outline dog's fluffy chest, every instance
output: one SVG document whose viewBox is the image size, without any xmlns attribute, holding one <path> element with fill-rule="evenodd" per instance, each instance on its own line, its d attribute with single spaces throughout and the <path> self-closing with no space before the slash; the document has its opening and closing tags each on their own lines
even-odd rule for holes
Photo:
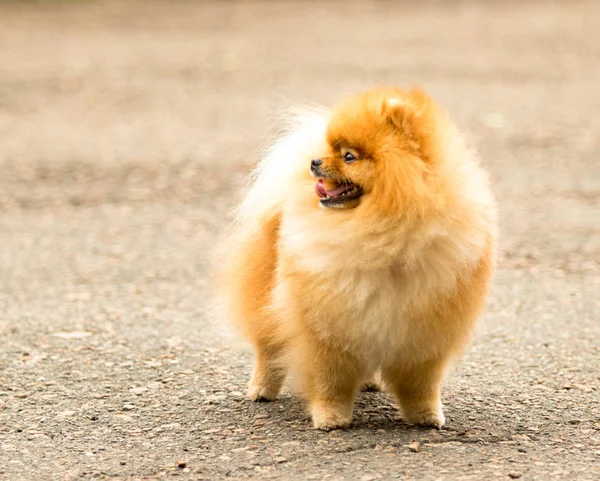
<svg viewBox="0 0 600 481">
<path fill-rule="evenodd" d="M 392 264 L 386 268 L 364 269 L 355 267 L 334 270 L 324 261 L 320 269 L 308 271 L 295 270 L 282 278 L 279 294 L 284 296 L 279 304 L 293 308 L 292 317 L 311 328 L 322 340 L 333 343 L 352 351 L 373 363 L 374 369 L 390 354 L 397 351 L 410 335 L 420 335 L 415 331 L 424 328 L 419 322 L 419 314 L 432 299 L 432 292 L 429 280 L 416 274 L 409 275 L 400 263 Z"/>
<path fill-rule="evenodd" d="M 302 313 L 298 321 L 306 324 L 324 340 L 339 344 L 376 363 L 381 363 L 388 353 L 396 352 L 411 337 L 422 337 L 422 329 L 428 329 L 422 318 L 440 296 L 452 289 L 460 271 L 466 265 L 460 260 L 464 248 L 453 239 L 443 236 L 423 245 L 412 244 L 401 238 L 388 236 L 382 240 L 372 237 L 361 241 L 361 236 L 338 238 L 313 232 L 285 229 L 281 240 L 280 283 L 277 295 L 280 299 L 279 305 L 294 306 L 295 313 Z"/>
<path fill-rule="evenodd" d="M 294 314 L 301 313 L 301 318 L 296 317 L 296 322 L 300 322 L 316 333 L 323 341 L 337 345 L 352 352 L 373 364 L 372 368 L 376 369 L 389 354 L 396 352 L 405 341 L 419 326 L 416 322 L 416 313 L 423 300 L 416 283 L 411 283 L 399 266 L 388 269 L 365 270 L 359 269 L 349 269 L 315 275 L 315 273 L 297 273 L 284 281 L 284 292 L 294 301 L 281 304 L 294 307 Z"/>
</svg>

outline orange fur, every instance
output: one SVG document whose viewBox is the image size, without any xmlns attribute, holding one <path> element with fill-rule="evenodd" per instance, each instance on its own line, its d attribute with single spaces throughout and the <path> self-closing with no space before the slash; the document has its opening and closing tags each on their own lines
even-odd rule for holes
<svg viewBox="0 0 600 481">
<path fill-rule="evenodd" d="M 485 174 L 448 115 L 421 91 L 381 88 L 350 97 L 330 111 L 306 112 L 293 120 L 290 131 L 279 140 L 258 167 L 247 195 L 239 208 L 227 253 L 223 283 L 233 318 L 256 348 L 256 364 L 249 391 L 251 399 L 275 399 L 290 368 L 298 372 L 301 390 L 308 400 L 314 426 L 321 429 L 345 428 L 351 421 L 354 399 L 362 383 L 378 372 L 387 388 L 396 396 L 405 419 L 410 423 L 440 427 L 444 422 L 439 387 L 450 360 L 460 355 L 468 341 L 484 303 L 494 263 L 495 207 Z M 319 177 L 328 195 L 320 202 L 314 188 Z M 332 191 L 338 186 L 355 186 L 343 195 Z M 311 176 L 310 167 L 313 157 L 321 162 Z"/>
</svg>

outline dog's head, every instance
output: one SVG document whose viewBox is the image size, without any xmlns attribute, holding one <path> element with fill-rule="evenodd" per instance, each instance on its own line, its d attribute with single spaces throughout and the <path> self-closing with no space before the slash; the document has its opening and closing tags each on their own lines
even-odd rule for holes
<svg viewBox="0 0 600 481">
<path fill-rule="evenodd" d="M 420 209 L 423 204 L 423 197 L 431 194 L 428 178 L 435 169 L 437 158 L 435 142 L 437 122 L 443 118 L 439 109 L 422 91 L 415 89 L 407 92 L 394 88 L 373 90 L 348 98 L 333 111 L 327 130 L 328 151 L 323 156 L 311 160 L 310 165 L 311 174 L 318 179 L 315 188 L 322 207 L 345 210 L 360 207 L 362 210 L 395 213 L 402 209 Z"/>
</svg>

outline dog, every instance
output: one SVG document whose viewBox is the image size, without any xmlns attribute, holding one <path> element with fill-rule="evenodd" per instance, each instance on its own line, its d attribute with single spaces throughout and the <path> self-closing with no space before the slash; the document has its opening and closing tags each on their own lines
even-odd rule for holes
<svg viewBox="0 0 600 481">
<path fill-rule="evenodd" d="M 330 109 L 308 109 L 291 117 L 289 129 L 277 140 L 252 173 L 246 195 L 237 208 L 221 262 L 221 283 L 231 318 L 255 348 L 256 361 L 248 392 L 250 400 L 275 400 L 289 371 L 295 373 L 300 391 L 306 398 L 314 427 L 323 431 L 348 427 L 351 422 L 355 397 L 363 384 L 377 375 L 397 400 L 403 418 L 410 424 L 440 428 L 445 424 L 439 387 L 450 364 L 460 357 L 468 343 L 486 300 L 495 264 L 496 208 L 488 177 L 450 116 L 419 88 L 408 89 L 376 88 L 348 97 Z"/>
</svg>

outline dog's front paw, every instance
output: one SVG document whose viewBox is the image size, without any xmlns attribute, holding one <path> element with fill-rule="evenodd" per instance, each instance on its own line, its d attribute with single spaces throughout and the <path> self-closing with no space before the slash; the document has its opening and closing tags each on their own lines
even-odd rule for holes
<svg viewBox="0 0 600 481">
<path fill-rule="evenodd" d="M 403 418 L 410 424 L 423 427 L 432 427 L 438 429 L 442 428 L 445 423 L 445 417 L 441 408 L 435 411 L 427 410 L 421 411 L 403 412 Z"/>
<path fill-rule="evenodd" d="M 312 420 L 314 428 L 326 431 L 331 431 L 331 430 L 347 428 L 349 426 L 352 419 L 352 412 L 347 409 L 336 406 L 318 405 L 320 406 L 313 406 L 311 413 Z"/>
<path fill-rule="evenodd" d="M 248 396 L 251 401 L 274 401 L 277 397 L 279 392 L 279 388 L 270 387 L 251 383 L 248 390 Z"/>
</svg>

